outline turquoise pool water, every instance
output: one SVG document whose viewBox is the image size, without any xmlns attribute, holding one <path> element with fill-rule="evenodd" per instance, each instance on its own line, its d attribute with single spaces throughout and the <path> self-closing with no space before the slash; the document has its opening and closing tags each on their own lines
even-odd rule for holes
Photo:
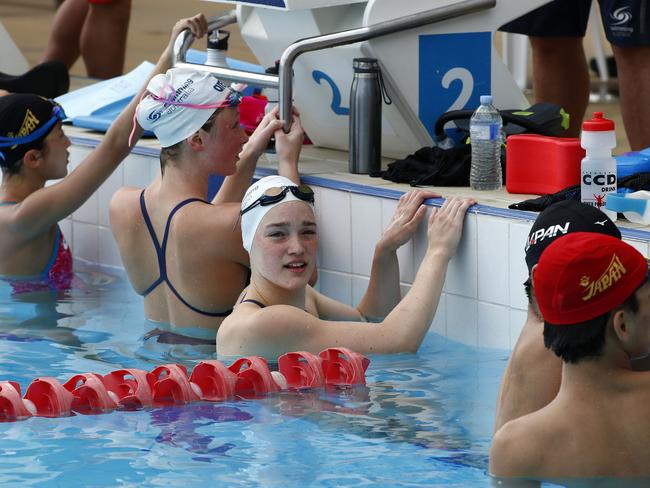
<svg viewBox="0 0 650 488">
<path fill-rule="evenodd" d="M 367 375 L 367 386 L 337 391 L 316 391 L 302 394 L 285 392 L 259 400 L 191 404 L 187 406 L 61 418 L 32 418 L 20 422 L 0 424 L 0 478 L 3 486 L 229 486 L 406 487 L 439 486 L 451 487 L 492 486 L 486 471 L 497 388 L 508 352 L 464 347 L 430 332 L 417 355 L 372 356 Z M 0 378 L 18 381 L 24 391 L 36 376 L 53 376 L 63 382 L 76 373 L 93 371 L 102 374 L 124 367 L 148 369 L 167 362 L 180 362 L 191 368 L 200 360 L 213 355 L 212 346 L 169 346 L 142 339 L 153 326 L 144 319 L 141 300 L 131 290 L 123 274 L 99 268 L 78 266 L 76 288 L 63 294 L 11 297 L 5 283 L 0 294 Z"/>
</svg>

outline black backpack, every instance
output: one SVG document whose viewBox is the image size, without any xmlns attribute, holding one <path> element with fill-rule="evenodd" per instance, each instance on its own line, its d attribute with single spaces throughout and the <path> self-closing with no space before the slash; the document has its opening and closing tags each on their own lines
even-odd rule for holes
<svg viewBox="0 0 650 488">
<path fill-rule="evenodd" d="M 389 164 L 387 169 L 370 175 L 399 183 L 408 183 L 412 186 L 430 185 L 437 186 L 469 186 L 469 178 L 471 163 L 471 147 L 469 143 L 469 121 L 474 110 L 455 110 L 441 115 L 434 126 L 434 131 L 439 142 L 447 138 L 444 126 L 449 122 L 453 122 L 461 140 L 446 150 L 438 146 L 422 148 L 405 158 Z M 552 136 L 557 136 L 568 127 L 568 117 L 562 108 L 553 104 L 539 103 L 523 110 L 506 110 L 500 111 L 504 124 L 503 128 L 506 135 L 525 133 L 534 133 Z M 501 147 L 502 176 L 505 184 L 505 172 L 506 156 L 505 147 Z"/>
</svg>

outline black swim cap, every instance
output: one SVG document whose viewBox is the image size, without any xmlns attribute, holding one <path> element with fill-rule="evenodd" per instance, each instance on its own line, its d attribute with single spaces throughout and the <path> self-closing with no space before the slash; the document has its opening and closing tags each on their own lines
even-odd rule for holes
<svg viewBox="0 0 650 488">
<path fill-rule="evenodd" d="M 27 151 L 38 147 L 42 140 L 47 136 L 54 126 L 53 124 L 35 140 L 21 144 L 20 139 L 31 134 L 48 123 L 53 118 L 53 110 L 56 105 L 51 101 L 37 95 L 29 94 L 10 94 L 0 98 L 0 142 L 3 146 L 0 150 L 0 165 L 3 169 L 12 167 L 16 162 L 21 160 Z M 5 146 L 6 139 L 17 139 L 17 144 Z"/>
<path fill-rule="evenodd" d="M 525 250 L 525 257 L 529 272 L 538 261 L 543 251 L 556 239 L 569 233 L 578 232 L 590 232 L 608 235 L 621 239 L 621 234 L 618 228 L 607 215 L 595 207 L 573 200 L 565 200 L 551 205 L 541 212 L 532 227 L 527 240 Z"/>
</svg>

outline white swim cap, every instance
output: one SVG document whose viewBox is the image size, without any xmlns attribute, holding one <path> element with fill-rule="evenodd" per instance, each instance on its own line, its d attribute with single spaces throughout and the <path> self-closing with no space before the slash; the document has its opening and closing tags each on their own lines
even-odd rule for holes
<svg viewBox="0 0 650 488">
<path fill-rule="evenodd" d="M 151 79 L 147 87 L 146 95 L 140 102 L 136 110 L 137 121 L 143 129 L 153 131 L 163 148 L 172 146 L 188 137 L 201 128 L 218 108 L 236 106 L 241 98 L 239 92 L 229 89 L 226 85 L 211 74 L 183 68 L 171 68 L 164 74 L 158 74 Z"/>
<path fill-rule="evenodd" d="M 298 190 L 299 194 L 311 195 L 311 200 L 300 198 L 295 195 L 293 191 L 285 191 L 281 199 L 276 202 L 261 204 L 256 204 L 267 192 L 270 189 L 278 188 L 282 189 L 293 188 L 304 188 L 304 186 L 299 186 L 286 177 L 280 176 L 268 176 L 259 180 L 249 187 L 244 196 L 241 206 L 241 210 L 243 213 L 241 217 L 241 226 L 243 247 L 250 253 L 254 236 L 257 229 L 264 216 L 273 208 L 283 203 L 294 201 L 302 201 L 308 204 L 313 208 L 313 193 L 310 188 L 308 194 Z"/>
</svg>

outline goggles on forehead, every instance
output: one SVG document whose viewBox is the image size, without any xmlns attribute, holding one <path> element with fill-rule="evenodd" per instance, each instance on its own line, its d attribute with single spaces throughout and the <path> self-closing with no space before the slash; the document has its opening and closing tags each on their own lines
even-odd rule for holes
<svg viewBox="0 0 650 488">
<path fill-rule="evenodd" d="M 297 186 L 269 187 L 261 196 L 240 212 L 241 216 L 257 206 L 265 206 L 272 205 L 281 201 L 285 198 L 289 191 L 297 198 L 310 203 L 314 203 L 314 192 L 308 185 L 301 185 Z"/>
<path fill-rule="evenodd" d="M 54 124 L 67 118 L 63 108 L 56 103 L 53 108 L 51 118 L 43 125 L 27 135 L 16 137 L 0 137 L 0 147 L 11 147 L 17 145 L 22 145 L 30 143 L 37 140 L 45 135 L 51 128 Z"/>
<path fill-rule="evenodd" d="M 166 85 L 161 91 L 160 95 L 150 92 L 147 93 L 155 100 L 163 103 L 166 105 L 171 105 L 197 109 L 211 109 L 215 110 L 221 108 L 230 107 L 239 105 L 243 96 L 241 92 L 237 91 L 232 88 L 228 88 L 227 96 L 222 100 L 218 102 L 203 104 L 188 103 L 176 101 L 174 98 L 175 91 L 171 85 Z"/>
<path fill-rule="evenodd" d="M 226 98 L 218 102 L 203 104 L 186 103 L 177 101 L 173 98 L 175 91 L 172 85 L 165 85 L 161 91 L 161 96 L 149 91 L 145 91 L 141 97 L 140 102 L 148 95 L 155 100 L 164 103 L 165 108 L 171 105 L 197 109 L 210 109 L 215 110 L 223 108 L 238 106 L 242 100 L 243 94 L 239 91 L 233 88 L 228 88 L 228 92 Z M 133 115 L 132 128 L 128 140 L 129 149 L 133 144 L 133 139 L 137 125 L 137 107 Z"/>
</svg>

